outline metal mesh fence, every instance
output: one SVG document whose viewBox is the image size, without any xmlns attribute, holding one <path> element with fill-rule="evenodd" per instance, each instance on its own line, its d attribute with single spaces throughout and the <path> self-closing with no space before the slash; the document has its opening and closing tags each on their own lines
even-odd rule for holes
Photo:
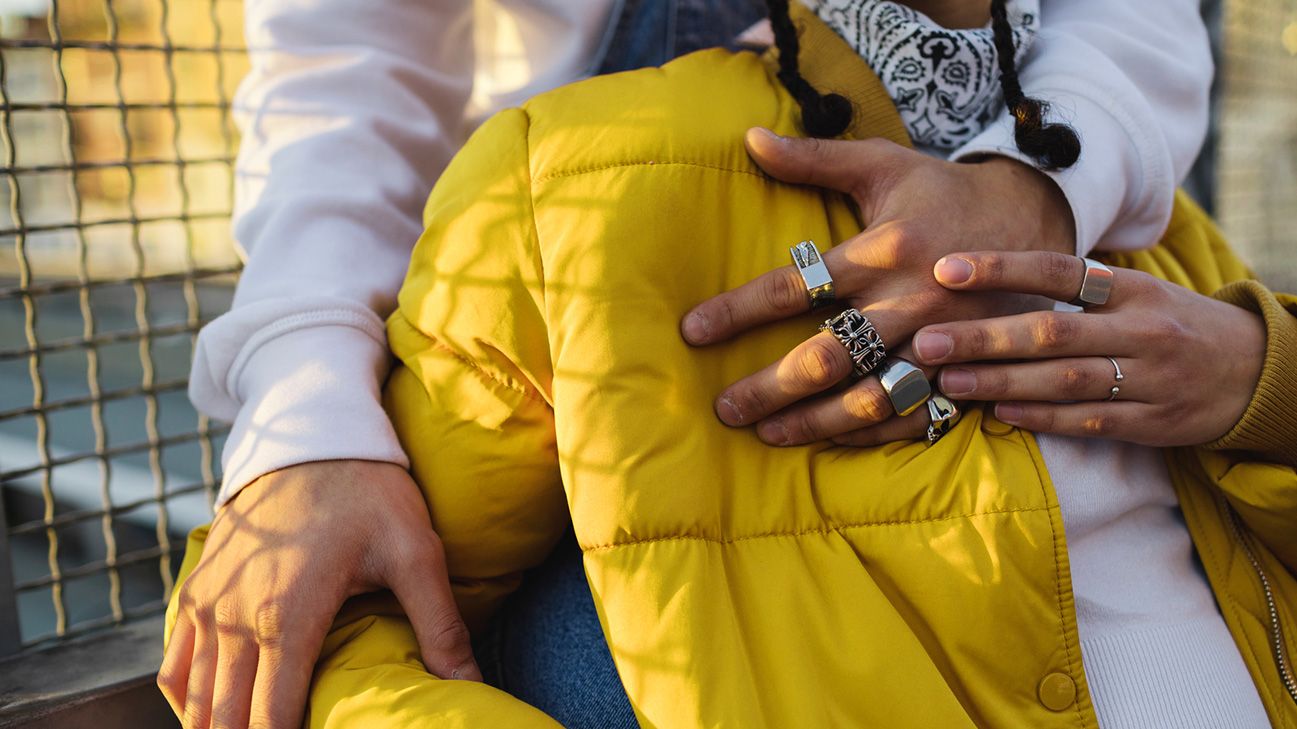
<svg viewBox="0 0 1297 729">
<path fill-rule="evenodd" d="M 196 414 L 184 394 L 194 333 L 228 306 L 238 265 L 228 230 L 236 140 L 229 99 L 246 66 L 240 0 L 3 0 L 0 10 L 0 174 L 8 203 L 0 209 L 0 524 L 0 657 L 162 609 L 172 587 L 185 531 L 209 518 L 224 430 Z M 1226 1 L 1217 203 L 1226 229 L 1273 284 L 1297 283 L 1297 260 L 1287 222 L 1296 198 L 1297 11 L 1290 0 Z"/>
<path fill-rule="evenodd" d="M 195 331 L 227 306 L 237 264 L 228 231 L 236 140 L 228 100 L 247 62 L 242 44 L 241 3 L 230 0 L 30 0 L 0 4 L 0 137 L 8 210 L 0 213 L 0 244 L 13 252 L 0 260 L 0 483 L 5 529 L 0 538 L 0 656 L 160 610 L 169 596 L 185 531 L 210 517 L 222 431 L 193 411 L 184 392 Z"/>
</svg>

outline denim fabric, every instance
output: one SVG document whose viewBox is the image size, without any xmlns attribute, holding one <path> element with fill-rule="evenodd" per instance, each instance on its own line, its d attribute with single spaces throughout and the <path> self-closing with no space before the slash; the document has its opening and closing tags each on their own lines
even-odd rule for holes
<svg viewBox="0 0 1297 729">
<path fill-rule="evenodd" d="M 568 729 L 621 729 L 639 726 L 607 647 L 583 568 L 582 556 L 573 537 L 565 538 L 542 566 L 528 573 L 522 587 L 505 608 L 494 631 L 474 648 L 487 682 L 544 711 Z"/>
<path fill-rule="evenodd" d="M 765 0 L 622 0 L 618 7 L 618 17 L 610 28 L 612 32 L 602 50 L 603 56 L 596 68 L 597 73 L 604 74 L 662 64 L 671 59 L 700 49 L 714 47 L 736 47 L 733 42 L 738 35 L 766 16 Z"/>
<path fill-rule="evenodd" d="M 542 710 L 569 729 L 618 729 L 638 726 L 602 633 L 576 541 L 570 536 L 562 541 L 542 566 L 528 573 L 519 592 L 504 607 L 494 629 L 477 643 L 475 650 L 487 681 Z M 733 45 L 733 38 L 766 15 L 764 0 L 622 0 L 595 69 L 601 74 L 659 65 L 679 55 L 710 47 Z"/>
</svg>

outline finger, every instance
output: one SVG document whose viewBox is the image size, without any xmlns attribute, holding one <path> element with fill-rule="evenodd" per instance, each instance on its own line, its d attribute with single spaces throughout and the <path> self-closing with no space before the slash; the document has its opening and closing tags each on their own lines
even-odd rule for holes
<svg viewBox="0 0 1297 729">
<path fill-rule="evenodd" d="M 1128 381 L 1127 376 L 1134 370 L 1134 360 L 1119 359 L 1123 380 L 1117 380 L 1114 364 L 1104 357 L 1055 359 L 1009 364 L 947 366 L 940 371 L 936 384 L 945 395 L 955 399 L 1000 401 L 1019 400 L 1042 401 L 1097 401 L 1109 399 L 1114 387 L 1119 388 L 1117 395 L 1123 401 L 1141 401 L 1141 394 L 1128 383 L 1148 381 L 1144 378 L 1136 377 Z"/>
<path fill-rule="evenodd" d="M 941 285 L 954 290 L 1003 291 L 1039 295 L 1066 302 L 1075 298 L 1080 291 L 1086 269 L 1084 262 L 1078 257 L 1059 253 L 1058 252 L 976 252 L 952 254 L 939 259 L 933 268 L 935 278 Z M 1126 269 L 1113 268 L 1112 292 L 1106 307 L 1111 307 L 1147 288 L 1150 283 L 1148 275 Z"/>
<path fill-rule="evenodd" d="M 831 440 L 838 445 L 854 447 L 870 447 L 896 441 L 924 439 L 931 421 L 928 409 L 925 407 L 905 417 L 888 419 L 876 425 L 860 429 L 834 437 Z"/>
<path fill-rule="evenodd" d="M 681 324 L 682 337 L 689 343 L 698 346 L 722 342 L 755 327 L 805 313 L 812 307 L 805 281 L 795 266 L 789 265 L 773 270 L 745 284 L 704 301 L 686 314 Z M 896 250 L 904 243 L 894 227 L 878 226 L 823 252 L 822 259 L 833 281 L 836 296 L 840 301 L 867 289 L 877 278 L 880 272 L 896 267 Z"/>
<path fill-rule="evenodd" d="M 691 345 L 699 346 L 721 342 L 756 326 L 804 313 L 810 310 L 810 300 L 805 283 L 794 266 L 790 265 L 773 270 L 741 286 L 713 297 L 695 307 L 682 319 L 681 330 L 683 338 Z M 829 251 L 824 254 L 824 261 L 832 276 Z"/>
<path fill-rule="evenodd" d="M 867 377 L 843 390 L 786 409 L 757 423 L 757 435 L 766 444 L 778 446 L 795 446 L 827 439 L 882 422 L 894 415 L 893 407 L 876 377 Z"/>
<path fill-rule="evenodd" d="M 879 174 L 891 174 L 905 148 L 883 139 L 853 140 L 832 140 L 813 138 L 783 137 L 763 128 L 752 128 L 745 134 L 745 144 L 752 159 L 770 176 L 785 182 L 819 186 L 854 195 L 865 194 Z"/>
<path fill-rule="evenodd" d="M 842 390 L 793 405 L 761 421 L 756 428 L 759 439 L 768 444 L 779 446 L 794 446 L 832 438 L 875 425 L 892 418 L 897 414 L 895 408 L 877 376 L 871 375 Z M 896 356 L 911 362 L 913 354 L 907 345 Z M 924 377 L 930 380 L 933 372 L 923 369 Z"/>
<path fill-rule="evenodd" d="M 240 635 L 224 630 L 219 640 L 218 657 L 214 685 L 214 700 L 212 714 L 212 726 L 221 729 L 242 729 L 249 726 L 253 686 L 257 670 L 259 647 L 249 634 Z"/>
<path fill-rule="evenodd" d="M 212 621 L 199 621 L 195 627 L 194 649 L 192 664 L 190 668 L 182 717 L 182 723 L 185 729 L 207 729 L 211 726 L 213 693 L 218 651 L 218 643 L 216 633 L 210 627 Z"/>
<path fill-rule="evenodd" d="M 194 625 L 188 617 L 186 611 L 182 609 L 179 614 L 158 673 L 157 684 L 177 717 L 183 716 L 190 668 L 194 655 L 195 633 Z"/>
<path fill-rule="evenodd" d="M 1138 424 L 1139 413 L 1148 406 L 1132 402 L 1095 402 L 1064 404 L 1016 401 L 999 403 L 994 407 L 997 419 L 1024 429 L 1039 433 L 1049 433 L 1079 437 L 1094 437 L 1141 442 L 1149 433 L 1141 433 Z"/>
<path fill-rule="evenodd" d="M 482 680 L 482 675 L 473 657 L 469 632 L 461 616 L 450 587 L 448 573 L 440 541 L 430 535 L 429 539 L 406 553 L 403 564 L 395 565 L 387 576 L 387 581 L 410 620 L 420 645 L 421 655 L 429 672 L 444 679 Z"/>
<path fill-rule="evenodd" d="M 271 606 L 257 610 L 255 631 L 258 652 L 255 678 L 253 682 L 249 714 L 251 727 L 296 727 L 301 725 L 305 710 L 308 688 L 315 664 L 328 629 L 328 622 L 316 623 L 289 620 L 280 608 Z M 293 625 L 293 633 L 285 633 L 285 627 Z M 326 620 L 332 620 L 333 610 Z"/>
<path fill-rule="evenodd" d="M 1107 356 L 1129 356 L 1138 339 L 1124 321 L 1086 313 L 1040 311 L 1004 317 L 932 325 L 919 330 L 912 341 L 919 362 L 930 365 L 987 360 L 1034 359 L 1100 355 Z"/>
</svg>

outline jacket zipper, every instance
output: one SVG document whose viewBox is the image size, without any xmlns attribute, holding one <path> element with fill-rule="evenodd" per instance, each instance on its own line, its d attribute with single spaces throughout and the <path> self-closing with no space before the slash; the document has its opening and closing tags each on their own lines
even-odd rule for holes
<svg viewBox="0 0 1297 729">
<path fill-rule="evenodd" d="M 1244 537 L 1237 513 L 1230 505 L 1225 505 L 1234 537 L 1241 546 L 1246 557 L 1258 579 L 1264 595 L 1269 617 L 1269 631 L 1274 659 L 1282 681 L 1291 699 L 1297 704 L 1297 682 L 1294 678 L 1287 656 L 1284 639 L 1284 634 L 1276 601 L 1268 578 L 1250 545 Z"/>
</svg>

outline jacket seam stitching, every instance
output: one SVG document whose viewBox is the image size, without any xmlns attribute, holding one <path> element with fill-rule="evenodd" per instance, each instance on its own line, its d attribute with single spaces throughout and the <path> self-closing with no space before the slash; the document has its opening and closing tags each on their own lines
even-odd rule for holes
<svg viewBox="0 0 1297 729">
<path fill-rule="evenodd" d="M 726 545 L 761 539 L 780 538 L 798 538 L 807 536 L 826 535 L 848 530 L 885 526 L 900 526 L 940 522 L 984 516 L 991 516 L 1048 511 L 1048 507 L 1025 507 L 1021 508 L 994 510 L 908 520 L 892 520 L 849 523 L 814 529 L 768 532 L 726 538 L 701 535 L 675 535 L 647 538 L 583 547 L 583 552 L 609 551 L 616 548 L 672 541 L 699 541 Z"/>
<path fill-rule="evenodd" d="M 624 168 L 641 167 L 685 166 L 752 176 L 761 179 L 765 179 L 765 175 L 758 172 L 696 162 L 682 161 L 667 161 L 645 160 L 558 171 L 546 174 L 533 179 L 534 183 L 539 184 L 555 179 L 584 175 L 607 170 Z"/>
</svg>

